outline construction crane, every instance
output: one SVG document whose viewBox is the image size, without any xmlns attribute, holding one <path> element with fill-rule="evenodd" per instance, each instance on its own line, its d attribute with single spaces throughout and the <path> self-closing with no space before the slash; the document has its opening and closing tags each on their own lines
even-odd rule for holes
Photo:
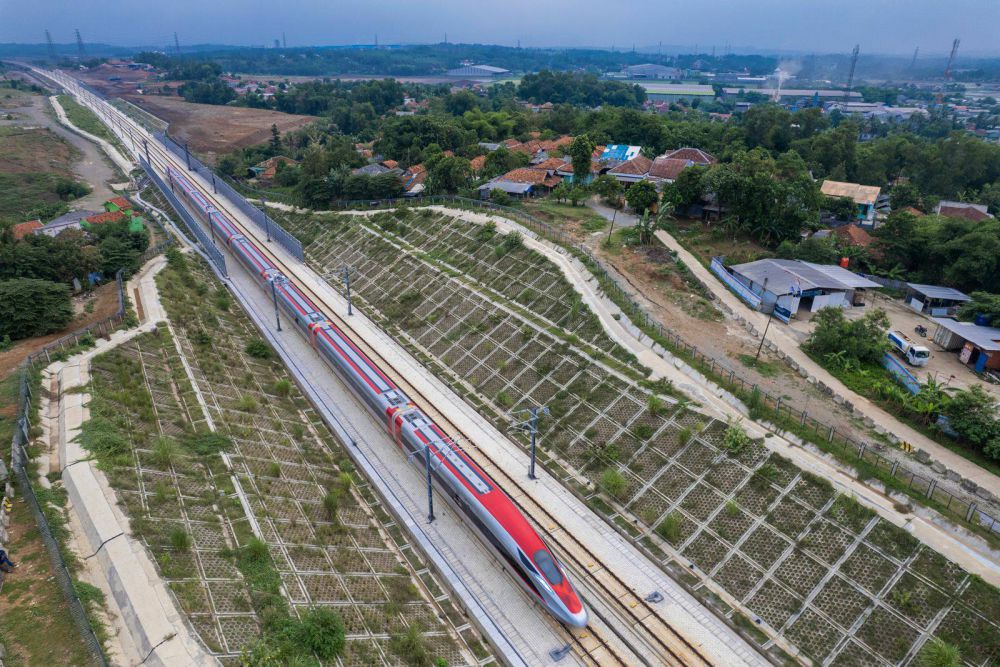
<svg viewBox="0 0 1000 667">
<path fill-rule="evenodd" d="M 78 27 L 75 31 L 75 35 L 77 44 L 78 52 L 78 57 L 81 62 L 85 58 L 85 49 L 84 44 Z"/>
<path fill-rule="evenodd" d="M 847 94 L 849 95 L 852 89 L 854 76 L 859 55 L 859 45 L 856 44 L 852 52 L 849 73 L 847 83 Z"/>
<path fill-rule="evenodd" d="M 944 77 L 945 81 L 951 81 L 951 72 L 952 68 L 960 43 L 959 38 L 955 38 L 952 47 L 944 73 Z"/>
<path fill-rule="evenodd" d="M 49 30 L 47 29 L 45 30 L 45 34 L 48 50 L 49 59 L 56 62 L 57 58 L 54 44 Z"/>
</svg>

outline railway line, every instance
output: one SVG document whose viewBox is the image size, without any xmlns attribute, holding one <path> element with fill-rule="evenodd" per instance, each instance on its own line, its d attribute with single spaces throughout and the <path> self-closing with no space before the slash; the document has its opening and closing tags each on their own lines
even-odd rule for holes
<svg viewBox="0 0 1000 667">
<path fill-rule="evenodd" d="M 286 275 L 294 278 L 300 290 L 321 307 L 335 325 L 351 334 L 353 342 L 391 377 L 421 409 L 453 437 L 467 444 L 463 450 L 501 485 L 516 505 L 535 525 L 557 551 L 561 561 L 581 589 L 592 611 L 591 621 L 587 628 L 574 632 L 560 626 L 564 637 L 583 661 L 597 665 L 622 664 L 712 665 L 701 650 L 673 628 L 643 596 L 630 589 L 620 577 L 601 563 L 599 558 L 546 508 L 534 500 L 525 482 L 508 475 L 488 452 L 478 447 L 458 425 L 445 414 L 384 355 L 360 335 L 349 319 L 341 316 L 337 308 L 299 276 L 300 272 L 274 252 L 262 237 L 262 231 L 243 222 L 241 214 L 215 195 L 196 178 L 191 178 L 200 191 L 217 209 L 228 214 L 232 223 L 266 255 Z M 117 119 L 119 131 L 126 132 L 138 152 L 136 138 L 148 142 L 150 161 L 162 173 L 168 165 L 180 171 L 187 172 L 184 162 L 157 142 L 132 120 L 109 105 L 103 110 Z"/>
</svg>

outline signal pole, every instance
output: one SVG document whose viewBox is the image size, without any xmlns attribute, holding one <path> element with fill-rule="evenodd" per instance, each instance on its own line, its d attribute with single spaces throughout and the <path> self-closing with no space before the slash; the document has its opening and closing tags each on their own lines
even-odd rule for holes
<svg viewBox="0 0 1000 667">
<path fill-rule="evenodd" d="M 346 289 L 346 293 L 348 312 L 348 316 L 352 316 L 352 304 L 350 286 L 350 268 L 347 264 L 343 268 L 343 279 L 345 283 Z"/>
<path fill-rule="evenodd" d="M 280 321 L 279 315 L 279 311 L 276 296 L 276 289 L 275 284 L 273 278 L 271 281 L 271 286 L 272 296 L 274 305 L 276 324 L 276 328 L 278 332 L 282 331 Z"/>
<path fill-rule="evenodd" d="M 426 470 L 427 489 L 428 501 L 428 522 L 431 523 L 435 520 L 433 505 L 432 482 L 431 465 L 431 456 L 428 443 L 424 447 Z"/>
<path fill-rule="evenodd" d="M 533 406 L 533 407 L 512 411 L 511 414 L 528 413 L 530 418 L 514 426 L 517 428 L 528 431 L 531 437 L 530 446 L 530 460 L 528 478 L 534 480 L 536 479 L 535 471 L 536 463 L 536 445 L 538 429 L 538 423 L 539 413 L 549 415 L 551 410 L 546 406 Z"/>
</svg>

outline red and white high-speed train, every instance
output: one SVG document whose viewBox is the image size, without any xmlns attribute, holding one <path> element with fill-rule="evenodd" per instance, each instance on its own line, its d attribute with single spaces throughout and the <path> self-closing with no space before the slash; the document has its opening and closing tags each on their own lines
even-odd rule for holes
<svg viewBox="0 0 1000 667">
<path fill-rule="evenodd" d="M 319 353 L 347 383 L 414 462 L 424 467 L 425 453 L 430 452 L 433 478 L 449 500 L 477 530 L 485 542 L 528 593 L 560 621 L 572 627 L 586 627 L 588 614 L 582 600 L 552 552 L 503 490 L 480 468 L 427 416 L 337 327 L 333 325 L 308 297 L 220 212 L 199 192 L 182 172 L 168 167 L 169 179 L 212 230 L 268 291 L 273 288 L 277 302 Z"/>
</svg>

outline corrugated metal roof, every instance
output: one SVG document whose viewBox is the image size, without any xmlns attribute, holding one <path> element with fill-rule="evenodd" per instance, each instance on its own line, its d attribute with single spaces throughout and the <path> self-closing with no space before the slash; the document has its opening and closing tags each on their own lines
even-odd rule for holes
<svg viewBox="0 0 1000 667">
<path fill-rule="evenodd" d="M 825 195 L 833 197 L 848 197 L 859 204 L 874 204 L 880 193 L 880 188 L 876 186 L 867 186 L 854 183 L 825 180 L 821 185 L 821 192 Z"/>
<path fill-rule="evenodd" d="M 913 283 L 906 283 L 908 287 L 921 294 L 929 298 L 957 301 L 971 301 L 971 297 L 956 289 L 948 287 Z"/>
<path fill-rule="evenodd" d="M 845 290 L 859 288 L 880 288 L 880 285 L 857 275 L 841 267 L 833 265 L 820 265 L 796 260 L 774 259 L 765 259 L 730 267 L 732 271 L 762 286 L 766 280 L 770 292 L 780 296 L 798 290 L 823 289 Z"/>
<path fill-rule="evenodd" d="M 945 318 L 930 318 L 938 325 L 956 334 L 965 340 L 984 350 L 991 351 L 1000 351 L 1000 328 L 980 326 L 969 322 L 962 322 Z"/>
</svg>

